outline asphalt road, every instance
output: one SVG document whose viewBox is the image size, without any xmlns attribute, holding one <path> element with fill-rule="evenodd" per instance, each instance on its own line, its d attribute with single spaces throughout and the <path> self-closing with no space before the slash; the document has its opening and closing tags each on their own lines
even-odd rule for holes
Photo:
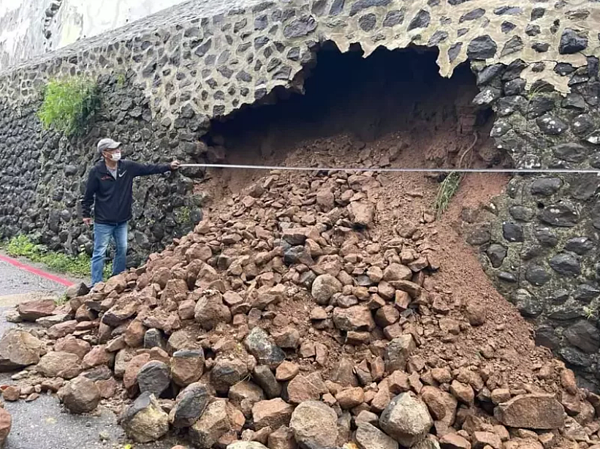
<svg viewBox="0 0 600 449">
<path fill-rule="evenodd" d="M 5 407 L 12 415 L 12 429 L 3 449 L 124 449 L 128 443 L 121 427 L 117 425 L 117 416 L 106 408 L 99 407 L 97 411 L 89 415 L 73 415 L 65 411 L 55 396 L 42 395 L 36 401 L 30 402 L 20 401 L 13 403 L 5 402 Z M 0 333 L 3 334 L 6 330 L 15 325 L 6 321 L 5 313 L 12 310 L 20 302 L 47 296 L 58 296 L 64 292 L 66 287 L 15 267 L 0 260 Z M 178 442 L 172 441 L 161 441 L 153 444 L 140 445 L 132 443 L 132 449 L 169 449 Z M 0 373 L 0 384 L 11 384 L 11 373 Z"/>
</svg>

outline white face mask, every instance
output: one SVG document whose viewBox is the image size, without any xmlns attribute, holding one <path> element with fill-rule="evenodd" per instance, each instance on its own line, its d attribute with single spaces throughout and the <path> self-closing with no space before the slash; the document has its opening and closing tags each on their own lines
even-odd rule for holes
<svg viewBox="0 0 600 449">
<path fill-rule="evenodd" d="M 120 152 L 116 152 L 111 154 L 111 160 L 114 161 L 119 161 L 121 158 L 121 154 Z"/>
</svg>

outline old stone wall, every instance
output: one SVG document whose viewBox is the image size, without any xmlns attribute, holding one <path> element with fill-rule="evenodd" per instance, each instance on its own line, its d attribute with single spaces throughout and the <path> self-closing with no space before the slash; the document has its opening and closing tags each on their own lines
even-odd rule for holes
<svg viewBox="0 0 600 449">
<path fill-rule="evenodd" d="M 517 167 L 598 167 L 598 68 L 600 8 L 597 2 L 566 1 L 510 4 L 499 0 L 294 0 L 287 2 L 262 2 L 208 15 L 201 1 L 188 2 L 125 27 L 78 43 L 0 73 L 0 236 L 8 237 L 19 232 L 38 232 L 44 243 L 73 252 L 90 244 L 90 232 L 81 225 L 76 206 L 84 186 L 85 175 L 93 161 L 93 147 L 99 136 L 109 134 L 124 142 L 130 158 L 167 161 L 172 158 L 193 161 L 221 161 L 223 148 L 208 148 L 200 141 L 210 128 L 211 120 L 227 115 L 243 106 L 268 101 L 276 87 L 302 90 L 305 70 L 317 61 L 318 46 L 327 41 L 335 43 L 341 51 L 348 51 L 352 44 L 360 44 L 367 58 L 379 45 L 391 50 L 411 46 L 437 47 L 440 74 L 450 76 L 456 66 L 467 61 L 476 74 L 480 93 L 473 102 L 481 108 L 493 107 L 498 117 L 491 134 Z M 508 193 L 486 212 L 464 213 L 470 242 L 482 248 L 482 258 L 495 282 L 525 313 L 539 322 L 538 341 L 553 347 L 591 382 L 598 382 L 597 257 L 599 209 L 596 205 L 596 176 L 531 176 L 514 178 Z M 190 227 L 199 218 L 202 197 L 192 195 L 197 173 L 186 173 L 140 181 L 132 236 L 132 254 L 141 257 Z M 90 134 L 77 140 L 42 130 L 35 114 L 41 100 L 40 92 L 50 78 L 82 74 L 100 81 L 102 110 Z"/>
</svg>

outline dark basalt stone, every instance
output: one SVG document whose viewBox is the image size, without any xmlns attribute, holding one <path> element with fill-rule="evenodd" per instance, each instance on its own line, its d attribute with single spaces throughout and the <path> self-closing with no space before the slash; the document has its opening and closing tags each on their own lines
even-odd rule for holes
<svg viewBox="0 0 600 449">
<path fill-rule="evenodd" d="M 497 49 L 497 45 L 495 41 L 488 35 L 484 35 L 476 38 L 471 41 L 468 46 L 467 50 L 467 54 L 470 59 L 485 59 L 494 57 L 496 53 Z"/>
<path fill-rule="evenodd" d="M 549 264 L 552 269 L 563 276 L 576 277 L 581 274 L 581 265 L 579 259 L 575 255 L 568 253 L 559 253 L 550 259 Z"/>
<path fill-rule="evenodd" d="M 522 242 L 524 239 L 523 233 L 523 229 L 521 225 L 514 223 L 506 222 L 508 223 L 503 223 L 503 235 L 506 240 L 510 242 Z"/>
<path fill-rule="evenodd" d="M 566 201 L 562 201 L 558 203 L 546 206 L 538 216 L 541 221 L 556 227 L 574 227 L 579 222 L 580 214 L 576 206 Z"/>
<path fill-rule="evenodd" d="M 573 54 L 583 50 L 587 48 L 588 44 L 588 37 L 571 29 L 568 28 L 564 30 L 560 40 L 559 47 L 559 54 Z"/>
<path fill-rule="evenodd" d="M 431 17 L 428 11 L 421 9 L 415 16 L 411 21 L 408 27 L 408 31 L 420 28 L 426 28 L 429 26 Z"/>
</svg>

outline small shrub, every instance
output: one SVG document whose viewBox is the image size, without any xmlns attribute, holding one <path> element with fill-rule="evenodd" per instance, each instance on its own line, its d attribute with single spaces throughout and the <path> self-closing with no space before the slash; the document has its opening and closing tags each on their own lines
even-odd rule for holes
<svg viewBox="0 0 600 449">
<path fill-rule="evenodd" d="M 99 104 L 98 91 L 96 83 L 80 76 L 66 79 L 50 81 L 44 90 L 44 99 L 38 115 L 45 129 L 52 128 L 69 136 L 82 133 L 86 130 L 88 121 L 93 115 Z"/>
</svg>

